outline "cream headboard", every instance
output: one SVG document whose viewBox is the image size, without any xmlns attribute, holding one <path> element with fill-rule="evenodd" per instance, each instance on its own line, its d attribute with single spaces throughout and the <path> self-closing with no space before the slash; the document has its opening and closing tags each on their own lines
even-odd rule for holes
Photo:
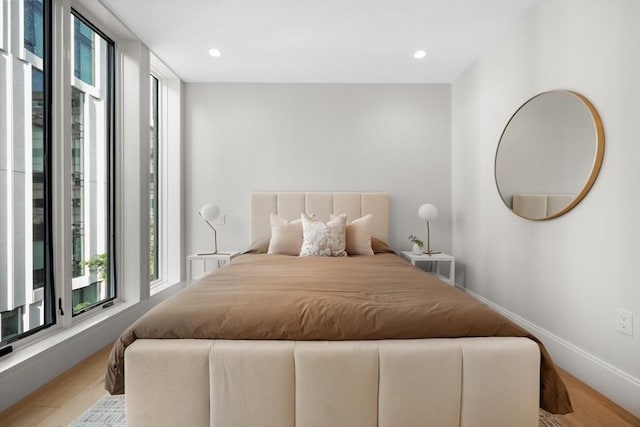
<svg viewBox="0 0 640 427">
<path fill-rule="evenodd" d="M 271 192 L 269 193 L 251 193 L 251 215 L 250 234 L 252 242 L 270 236 L 271 231 L 270 220 L 270 214 L 274 213 L 283 218 L 290 220 L 299 219 L 301 212 L 315 215 L 322 221 L 328 221 L 331 214 L 346 213 L 349 222 L 369 213 L 373 213 L 373 221 L 372 236 L 388 243 L 388 228 L 389 206 L 387 193 L 322 193 L 310 192 L 306 193 L 296 192 Z"/>
</svg>

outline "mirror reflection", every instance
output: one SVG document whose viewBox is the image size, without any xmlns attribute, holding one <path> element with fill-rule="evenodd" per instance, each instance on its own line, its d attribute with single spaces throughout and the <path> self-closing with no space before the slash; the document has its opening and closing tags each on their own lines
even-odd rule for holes
<svg viewBox="0 0 640 427">
<path fill-rule="evenodd" d="M 596 110 L 588 100 L 578 93 L 567 91 L 552 91 L 540 94 L 530 99 L 517 110 L 505 127 L 497 149 L 495 161 L 495 177 L 498 190 L 505 205 L 516 214 L 527 219 L 540 220 L 554 218 L 567 212 L 577 205 L 589 190 L 597 175 L 602 161 L 604 149 L 604 134 L 602 124 Z"/>
</svg>

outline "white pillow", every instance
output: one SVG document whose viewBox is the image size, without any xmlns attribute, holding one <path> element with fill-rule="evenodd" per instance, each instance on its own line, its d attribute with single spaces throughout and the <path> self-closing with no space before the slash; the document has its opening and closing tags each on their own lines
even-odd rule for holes
<svg viewBox="0 0 640 427">
<path fill-rule="evenodd" d="M 371 244 L 371 233 L 373 218 L 373 214 L 370 213 L 347 224 L 346 229 L 346 252 L 350 255 L 374 255 Z M 331 218 L 335 217 L 331 214 Z"/>
<path fill-rule="evenodd" d="M 312 216 L 308 216 L 303 213 L 301 214 L 303 234 L 303 241 L 299 256 L 346 256 L 345 243 L 346 213 L 339 215 L 332 219 L 326 224 Z"/>
<path fill-rule="evenodd" d="M 300 219 L 290 222 L 272 213 L 270 217 L 271 227 L 271 237 L 267 253 L 272 254 L 299 255 L 303 241 L 302 223 Z"/>
</svg>

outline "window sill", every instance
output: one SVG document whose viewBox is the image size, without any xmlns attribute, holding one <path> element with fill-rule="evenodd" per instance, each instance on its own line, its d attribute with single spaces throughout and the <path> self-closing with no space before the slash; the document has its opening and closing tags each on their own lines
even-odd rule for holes
<svg viewBox="0 0 640 427">
<path fill-rule="evenodd" d="M 168 289 L 172 288 L 175 284 L 168 281 L 158 280 L 159 281 L 155 281 L 150 284 L 150 296 L 152 297 Z"/>
<path fill-rule="evenodd" d="M 0 376 L 15 367 L 25 362 L 41 356 L 44 352 L 75 338 L 111 318 L 130 309 L 139 303 L 130 302 L 121 302 L 85 318 L 77 322 L 68 328 L 64 329 L 59 328 L 45 330 L 41 332 L 43 338 L 38 338 L 34 341 L 24 345 L 16 349 L 10 354 L 0 359 Z"/>
<path fill-rule="evenodd" d="M 0 358 L 0 396 L 0 413 L 29 394 L 115 340 L 125 329 L 151 308 L 185 287 L 185 281 L 163 286 L 162 292 L 157 291 L 153 297 L 139 302 L 117 302 L 112 307 L 84 316 L 67 329 L 54 326 L 34 335 L 32 341 L 23 344 L 11 353 Z"/>
<path fill-rule="evenodd" d="M 95 312 L 82 317 L 71 326 L 65 329 L 55 326 L 40 332 L 41 336 L 35 335 L 33 341 L 23 345 L 4 357 L 0 358 L 0 382 L 13 369 L 24 363 L 37 360 L 58 347 L 83 338 L 97 328 L 107 325 L 108 321 L 133 316 L 134 320 L 155 305 L 185 287 L 185 282 L 171 283 L 167 282 L 153 289 L 154 296 L 149 300 L 141 302 L 116 302 L 113 306 L 106 309 L 96 309 Z"/>
</svg>

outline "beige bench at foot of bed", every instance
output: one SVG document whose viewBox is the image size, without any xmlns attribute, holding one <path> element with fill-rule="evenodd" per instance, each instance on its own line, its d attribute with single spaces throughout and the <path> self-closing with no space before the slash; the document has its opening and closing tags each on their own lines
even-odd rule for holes
<svg viewBox="0 0 640 427">
<path fill-rule="evenodd" d="M 284 341 L 182 340 L 138 340 L 125 351 L 126 418 L 128 426 L 277 426 L 281 427 L 334 426 L 492 426 L 538 426 L 540 353 L 537 344 L 527 338 L 460 338 L 452 339 L 316 342 Z"/>
</svg>

